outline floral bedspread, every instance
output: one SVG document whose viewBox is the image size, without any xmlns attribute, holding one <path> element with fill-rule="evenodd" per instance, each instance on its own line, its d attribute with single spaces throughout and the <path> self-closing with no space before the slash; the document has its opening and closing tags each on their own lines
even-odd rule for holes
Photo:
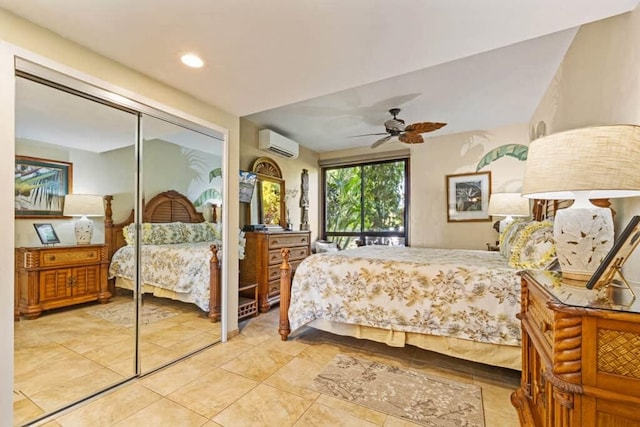
<svg viewBox="0 0 640 427">
<path fill-rule="evenodd" d="M 448 336 L 482 342 L 520 346 L 520 323 L 516 316 L 520 309 L 520 282 L 515 269 L 509 267 L 505 258 L 498 252 L 485 251 L 377 246 L 365 246 L 338 252 L 321 253 L 307 257 L 297 268 L 293 281 L 289 318 L 292 331 L 315 319 L 324 319 L 337 322 L 376 327 L 390 330 Z"/>
<path fill-rule="evenodd" d="M 204 311 L 209 311 L 209 299 L 210 261 L 212 254 L 210 247 L 213 242 L 200 242 L 160 245 L 141 245 L 141 265 L 143 282 L 182 294 L 191 294 L 196 305 Z M 109 278 L 122 277 L 133 280 L 135 276 L 135 247 L 127 245 L 117 250 L 112 259 L 109 269 Z"/>
</svg>

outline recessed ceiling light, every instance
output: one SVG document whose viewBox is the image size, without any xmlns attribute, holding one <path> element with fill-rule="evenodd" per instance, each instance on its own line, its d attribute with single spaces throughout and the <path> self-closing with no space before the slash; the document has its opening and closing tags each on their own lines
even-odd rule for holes
<svg viewBox="0 0 640 427">
<path fill-rule="evenodd" d="M 191 53 L 188 53 L 181 56 L 181 61 L 186 65 L 193 68 L 199 68 L 203 67 L 204 63 L 204 62 L 200 57 L 195 54 Z"/>
</svg>

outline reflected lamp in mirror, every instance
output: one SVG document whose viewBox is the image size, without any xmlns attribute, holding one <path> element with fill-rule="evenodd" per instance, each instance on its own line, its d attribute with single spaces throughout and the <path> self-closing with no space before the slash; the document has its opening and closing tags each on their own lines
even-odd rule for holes
<svg viewBox="0 0 640 427">
<path fill-rule="evenodd" d="M 569 199 L 575 201 L 569 208 L 558 210 L 555 215 L 553 232 L 559 264 L 565 281 L 583 285 L 594 273 L 612 247 L 614 240 L 614 230 L 611 209 L 594 206 L 589 200 L 640 196 L 640 126 L 628 125 L 611 125 L 581 128 L 553 134 L 533 141 L 529 147 L 522 192 L 524 197 L 557 200 Z"/>
<path fill-rule="evenodd" d="M 63 216 L 81 217 L 76 220 L 74 227 L 75 236 L 77 245 L 82 245 L 90 244 L 93 232 L 93 221 L 87 217 L 97 217 L 104 216 L 104 208 L 103 197 L 98 195 L 80 194 L 71 194 L 65 196 L 63 212 Z"/>
<path fill-rule="evenodd" d="M 508 225 L 514 221 L 514 217 L 528 217 L 530 214 L 529 200 L 522 197 L 520 193 L 493 193 L 490 197 L 488 209 L 488 214 L 491 216 L 504 216 L 505 218 L 499 222 L 499 233 L 502 234 L 502 233 Z"/>
</svg>

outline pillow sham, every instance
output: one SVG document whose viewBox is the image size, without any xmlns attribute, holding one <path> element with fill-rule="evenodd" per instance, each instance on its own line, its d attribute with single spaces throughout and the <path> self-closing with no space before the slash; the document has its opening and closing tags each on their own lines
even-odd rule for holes
<svg viewBox="0 0 640 427">
<path fill-rule="evenodd" d="M 554 263 L 556 256 L 555 243 L 553 237 L 553 223 L 549 220 L 529 224 L 520 231 L 513 247 L 511 255 L 509 259 L 509 265 L 514 268 L 523 269 L 546 269 Z"/>
<path fill-rule="evenodd" d="M 142 245 L 153 245 L 182 243 L 186 241 L 186 232 L 185 225 L 180 222 L 176 222 L 172 223 L 142 223 Z"/>
<path fill-rule="evenodd" d="M 220 239 L 221 235 L 218 224 L 204 222 L 200 223 L 184 223 L 185 233 L 185 243 L 191 243 L 207 241 L 212 241 Z"/>
<path fill-rule="evenodd" d="M 135 243 L 135 232 L 136 232 L 134 223 L 130 223 L 132 224 L 129 224 L 123 228 L 123 236 L 125 241 L 127 245 L 134 245 Z"/>
<path fill-rule="evenodd" d="M 508 260 L 511 256 L 513 244 L 514 244 L 517 238 L 520 231 L 528 225 L 534 223 L 534 221 L 519 219 L 517 219 L 508 224 L 500 236 L 499 245 L 500 253 Z"/>
</svg>

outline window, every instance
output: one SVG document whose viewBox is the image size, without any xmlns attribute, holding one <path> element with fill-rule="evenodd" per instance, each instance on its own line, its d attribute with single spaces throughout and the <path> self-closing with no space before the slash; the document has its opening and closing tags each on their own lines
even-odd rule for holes
<svg viewBox="0 0 640 427">
<path fill-rule="evenodd" d="M 322 234 L 325 239 L 338 243 L 341 248 L 354 247 L 359 244 L 405 245 L 408 241 L 407 231 L 409 196 L 408 184 L 409 168 L 409 158 L 324 167 L 322 173 L 324 193 L 324 217 Z"/>
</svg>

